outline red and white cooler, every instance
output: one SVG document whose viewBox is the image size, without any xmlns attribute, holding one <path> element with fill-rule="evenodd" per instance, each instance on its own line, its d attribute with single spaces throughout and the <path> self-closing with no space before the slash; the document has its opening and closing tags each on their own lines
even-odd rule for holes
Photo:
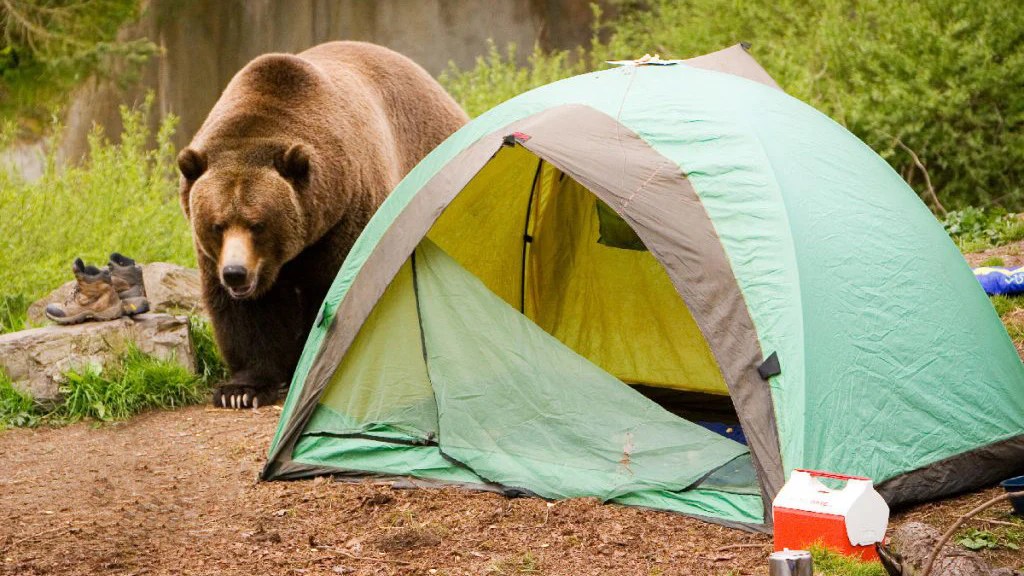
<svg viewBox="0 0 1024 576">
<path fill-rule="evenodd" d="M 878 560 L 874 544 L 884 539 L 889 515 L 888 505 L 875 489 L 870 478 L 810 470 L 796 469 L 773 502 L 774 550 L 779 551 L 786 549 L 805 550 L 816 543 L 843 554 L 869 560 Z M 846 485 L 840 489 L 830 489 L 817 478 L 845 481 Z"/>
</svg>

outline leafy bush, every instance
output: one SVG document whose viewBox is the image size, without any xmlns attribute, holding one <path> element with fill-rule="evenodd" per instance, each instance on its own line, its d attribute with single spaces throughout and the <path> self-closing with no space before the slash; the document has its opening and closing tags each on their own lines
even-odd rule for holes
<svg viewBox="0 0 1024 576">
<path fill-rule="evenodd" d="M 920 192 L 925 192 L 924 174 L 908 150 L 913 150 L 926 168 L 940 197 L 953 207 L 988 203 L 1017 206 L 1024 202 L 1024 96 L 1018 88 L 1024 84 L 1024 49 L 1019 42 L 1024 31 L 1024 4 L 1011 1 L 927 0 L 911 3 L 894 3 L 883 0 L 829 0 L 818 2 L 795 0 L 767 3 L 736 3 L 723 0 L 656 1 L 651 11 L 629 11 L 617 27 L 611 50 L 624 55 L 634 54 L 637 48 L 658 50 L 670 56 L 688 57 L 742 40 L 753 42 L 756 57 L 787 91 L 837 119 L 885 157 Z"/>
<path fill-rule="evenodd" d="M 1024 240 L 1024 221 L 1019 214 L 1007 213 L 996 210 L 986 210 L 970 207 L 961 210 L 951 211 L 942 221 L 943 227 L 963 252 L 976 252 L 991 247 Z"/>
<path fill-rule="evenodd" d="M 0 52 L 0 115 L 17 119 L 30 132 L 40 132 L 45 126 L 44 120 L 51 110 L 65 104 L 70 91 L 89 76 L 118 77 L 121 81 L 129 80 L 138 70 L 138 65 L 157 52 L 156 45 L 146 39 L 120 41 L 116 37 L 121 26 L 137 18 L 140 11 L 140 0 L 6 0 L 0 6 L 0 32 L 5 40 Z"/>
<path fill-rule="evenodd" d="M 148 146 L 153 137 L 144 120 L 153 101 L 150 97 L 141 108 L 135 109 L 122 108 L 124 130 L 119 144 L 111 143 L 97 130 L 89 138 L 89 159 L 79 166 L 59 166 L 55 150 L 49 153 L 42 178 L 32 182 L 24 181 L 12 170 L 0 171 L 0 295 L 34 300 L 71 278 L 70 267 L 75 257 L 82 257 L 88 262 L 103 266 L 111 252 L 118 251 L 142 261 L 166 261 L 195 266 L 188 225 L 178 205 L 173 144 L 170 139 L 176 124 L 174 116 L 166 119 L 155 136 L 156 148 Z"/>
<path fill-rule="evenodd" d="M 477 57 L 474 67 L 465 71 L 460 70 L 454 63 L 450 63 L 448 69 L 440 75 L 439 80 L 470 116 L 474 117 L 518 94 L 572 75 L 584 73 L 590 70 L 589 61 L 582 49 L 573 52 L 565 51 L 546 53 L 536 46 L 529 56 L 525 68 L 517 64 L 517 46 L 509 43 L 503 55 L 493 42 L 489 42 L 487 55 Z"/>
<path fill-rule="evenodd" d="M 443 82 L 472 115 L 480 113 L 486 104 L 498 103 L 533 85 L 578 73 L 608 57 L 634 58 L 649 52 L 668 58 L 687 58 L 745 41 L 752 42 L 754 55 L 788 92 L 837 119 L 876 150 L 941 213 L 927 192 L 926 171 L 939 199 L 951 209 L 969 205 L 990 204 L 1016 209 L 1024 208 L 1024 93 L 1019 89 L 1024 83 L 1024 3 L 1010 1 L 928 0 L 911 3 L 894 3 L 881 0 L 845 0 L 757 2 L 736 2 L 729 0 L 654 0 L 620 2 L 620 18 L 607 26 L 611 36 L 607 43 L 594 42 L 590 58 L 570 58 L 568 53 L 534 54 L 525 68 L 516 67 L 513 57 L 490 54 L 466 72 L 450 68 Z"/>
</svg>

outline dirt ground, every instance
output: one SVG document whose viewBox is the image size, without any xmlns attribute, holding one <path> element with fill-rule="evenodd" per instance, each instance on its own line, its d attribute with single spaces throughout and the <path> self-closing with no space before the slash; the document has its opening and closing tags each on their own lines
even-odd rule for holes
<svg viewBox="0 0 1024 576">
<path fill-rule="evenodd" d="M 1017 242 L 989 249 L 982 252 L 964 254 L 964 256 L 970 266 L 977 267 L 987 260 L 991 258 L 997 257 L 1003 260 L 1005 266 L 1013 268 L 1014 267 L 1024 266 L 1024 242 Z"/>
<path fill-rule="evenodd" d="M 677 515 L 579 500 L 554 503 L 449 489 L 398 490 L 380 482 L 344 483 L 325 480 L 261 483 L 256 480 L 280 411 L 278 407 L 238 412 L 193 406 L 176 412 L 151 412 L 125 423 L 97 426 L 86 422 L 60 429 L 12 430 L 0 433 L 0 574 L 26 576 L 48 574 L 183 574 L 516 575 L 520 574 L 575 575 L 765 574 L 770 538 L 728 529 Z M 894 519 L 914 518 L 941 526 L 996 492 L 992 489 L 945 502 L 922 506 Z M 989 553 L 992 560 L 1016 567 L 1024 563 L 1018 552 Z M 988 517 L 1005 522 L 1005 513 L 991 513 Z"/>
<path fill-rule="evenodd" d="M 104 425 L 81 423 L 66 428 L 0 431 L 0 575 L 180 575 L 235 574 L 450 575 L 706 575 L 767 574 L 766 559 L 771 549 L 770 537 L 733 530 L 673 514 L 577 500 L 550 503 L 537 499 L 510 500 L 496 494 L 447 489 L 400 490 L 382 482 L 343 483 L 322 479 L 293 482 L 260 483 L 256 480 L 281 410 L 275 405 L 253 412 L 194 407 L 172 412 L 151 412 L 124 423 Z M 924 521 L 942 530 L 967 511 L 1000 492 L 996 487 L 895 513 L 890 526 L 909 520 Z M 1009 516 L 1006 505 L 989 511 L 967 526 L 991 530 L 1024 530 L 1024 523 Z M 992 256 L 1002 256 L 1011 267 L 1024 264 L 1023 243 L 966 256 L 973 266 Z M 1002 548 L 982 553 L 992 565 L 1024 568 L 1024 552 Z"/>
</svg>

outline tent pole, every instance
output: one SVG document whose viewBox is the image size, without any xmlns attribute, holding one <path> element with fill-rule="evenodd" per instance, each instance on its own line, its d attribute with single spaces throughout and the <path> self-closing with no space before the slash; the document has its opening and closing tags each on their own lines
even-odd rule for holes
<svg viewBox="0 0 1024 576">
<path fill-rule="evenodd" d="M 520 312 L 525 315 L 525 282 L 528 248 L 533 239 L 529 234 L 532 211 L 532 204 L 536 192 L 543 163 L 543 159 L 538 157 L 538 161 L 528 200 L 524 223 L 521 269 L 520 298 Z"/>
</svg>

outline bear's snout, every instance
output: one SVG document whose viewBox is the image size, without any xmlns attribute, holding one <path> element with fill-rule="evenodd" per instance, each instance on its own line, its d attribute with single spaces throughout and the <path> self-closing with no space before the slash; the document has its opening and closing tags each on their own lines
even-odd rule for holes
<svg viewBox="0 0 1024 576">
<path fill-rule="evenodd" d="M 223 268 L 221 273 L 224 283 L 231 288 L 241 288 L 247 284 L 248 276 L 248 271 L 244 266 L 236 265 L 231 265 Z"/>
<path fill-rule="evenodd" d="M 228 265 L 221 268 L 220 275 L 222 284 L 227 290 L 231 297 L 238 299 L 246 298 L 254 294 L 256 290 L 258 282 L 254 272 L 241 265 Z"/>
<path fill-rule="evenodd" d="M 220 281 L 232 298 L 243 299 L 253 295 L 257 289 L 259 272 L 259 260 L 256 256 L 252 241 L 252 236 L 248 231 L 237 228 L 231 228 L 225 232 L 220 257 Z"/>
</svg>

